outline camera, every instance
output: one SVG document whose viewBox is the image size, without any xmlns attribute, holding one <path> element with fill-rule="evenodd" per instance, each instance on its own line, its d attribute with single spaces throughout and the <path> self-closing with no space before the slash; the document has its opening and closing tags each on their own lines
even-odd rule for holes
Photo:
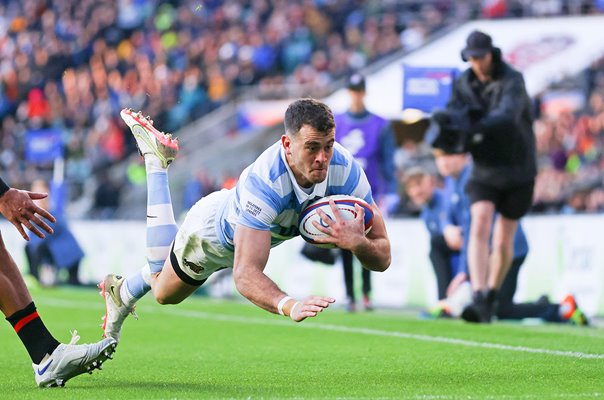
<svg viewBox="0 0 604 400">
<path fill-rule="evenodd" d="M 474 139 L 473 136 L 478 130 L 478 122 L 482 114 L 480 109 L 468 107 L 460 109 L 450 109 L 437 111 L 433 113 L 425 138 L 426 142 L 434 148 L 439 149 L 448 154 L 456 154 L 468 152 Z"/>
</svg>

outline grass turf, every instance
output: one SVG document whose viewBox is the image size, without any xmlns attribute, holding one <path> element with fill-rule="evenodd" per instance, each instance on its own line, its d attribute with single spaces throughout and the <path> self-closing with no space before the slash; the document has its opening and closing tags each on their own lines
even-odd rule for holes
<svg viewBox="0 0 604 400">
<path fill-rule="evenodd" d="M 28 355 L 7 322 L 0 327 L 0 398 L 37 399 L 162 399 L 203 398 L 287 398 L 506 399 L 521 398 L 528 399 L 604 397 L 604 330 L 547 324 L 531 326 L 503 323 L 476 326 L 450 320 L 421 320 L 412 315 L 390 312 L 348 314 L 336 309 L 329 309 L 317 318 L 297 324 L 247 304 L 217 301 L 195 297 L 178 306 L 159 306 L 147 297 L 138 306 L 139 321 L 128 318 L 114 360 L 108 362 L 102 371 L 72 379 L 65 388 L 39 389 L 35 387 Z M 100 340 L 100 318 L 104 312 L 103 300 L 92 290 L 54 289 L 34 292 L 34 298 L 45 323 L 59 340 L 68 342 L 70 329 L 78 328 L 82 343 Z"/>
</svg>

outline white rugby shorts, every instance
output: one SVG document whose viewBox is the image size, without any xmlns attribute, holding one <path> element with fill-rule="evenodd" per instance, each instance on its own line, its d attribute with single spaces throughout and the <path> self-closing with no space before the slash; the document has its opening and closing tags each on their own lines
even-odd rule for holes
<svg viewBox="0 0 604 400">
<path fill-rule="evenodd" d="M 183 223 L 177 233 L 170 256 L 173 268 L 179 277 L 186 283 L 193 285 L 201 285 L 213 273 L 221 269 L 232 267 L 234 262 L 234 252 L 224 247 L 217 235 L 217 212 L 221 209 L 228 197 L 230 191 L 223 190 L 212 193 L 198 201 L 188 212 Z"/>
</svg>

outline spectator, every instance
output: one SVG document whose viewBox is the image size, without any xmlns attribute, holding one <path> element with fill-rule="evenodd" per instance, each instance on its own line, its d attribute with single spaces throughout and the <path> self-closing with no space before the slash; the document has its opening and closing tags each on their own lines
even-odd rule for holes
<svg viewBox="0 0 604 400">
<path fill-rule="evenodd" d="M 118 182 L 115 178 L 113 178 L 106 172 L 102 172 L 95 192 L 92 210 L 92 217 L 100 219 L 109 219 L 113 217 L 120 203 L 121 193 L 124 184 Z"/>
<path fill-rule="evenodd" d="M 447 221 L 448 203 L 450 199 L 450 194 L 444 190 L 435 187 L 435 178 L 419 167 L 408 170 L 404 175 L 403 180 L 405 191 L 413 203 L 421 209 L 420 217 L 423 221 L 430 235 L 430 251 L 429 256 L 435 274 L 437 285 L 438 301 L 447 298 L 447 289 L 453 277 L 457 275 L 459 256 L 459 251 L 462 245 L 461 240 L 461 231 L 459 235 L 460 239 L 458 243 L 449 245 L 445 239 L 444 230 Z"/>
</svg>

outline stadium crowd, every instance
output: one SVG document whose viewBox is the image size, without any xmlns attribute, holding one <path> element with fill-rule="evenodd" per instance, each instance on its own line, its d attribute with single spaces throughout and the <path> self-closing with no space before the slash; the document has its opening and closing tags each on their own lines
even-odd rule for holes
<svg viewBox="0 0 604 400">
<path fill-rule="evenodd" d="M 604 212 L 604 177 L 601 171 L 604 164 L 603 150 L 604 140 L 604 56 L 584 71 L 581 99 L 585 99 L 585 104 L 577 109 L 570 107 L 563 107 L 556 113 L 541 113 L 540 118 L 536 121 L 535 130 L 539 158 L 540 170 L 536 183 L 534 210 L 543 212 L 560 210 L 565 213 L 588 212 Z"/>
<path fill-rule="evenodd" d="M 0 66 L 0 117 L 2 121 L 1 162 L 5 175 L 12 184 L 24 186 L 45 169 L 24 164 L 24 138 L 29 130 L 48 128 L 61 129 L 66 147 L 67 181 L 82 184 L 93 174 L 133 152 L 133 145 L 116 118 L 120 109 L 126 106 L 146 110 L 164 130 L 172 131 L 216 108 L 233 97 L 242 86 L 259 85 L 261 91 L 266 92 L 276 85 L 307 84 L 321 86 L 394 51 L 420 45 L 427 35 L 442 27 L 448 6 L 440 9 L 435 4 L 344 1 L 335 2 L 253 1 L 182 1 L 162 2 L 149 0 L 115 1 L 26 0 L 22 2 L 0 2 L 0 29 L 2 62 Z"/>
<path fill-rule="evenodd" d="M 309 0 L 305 1 L 273 0 L 236 1 L 198 0 L 169 1 L 149 0 L 25 0 L 19 2 L 0 0 L 0 127 L 0 169 L 12 186 L 25 187 L 37 177 L 50 178 L 52 165 L 34 165 L 25 161 L 25 139 L 28 132 L 42 128 L 59 130 L 65 145 L 65 172 L 72 200 L 80 198 L 90 183 L 110 179 L 103 170 L 135 152 L 134 144 L 117 118 L 120 109 L 126 106 L 146 110 L 165 131 L 173 131 L 233 99 L 248 87 L 256 87 L 256 95 L 262 97 L 287 95 L 287 88 L 299 86 L 321 88 L 389 54 L 418 47 L 439 30 L 476 17 L 536 16 L 569 13 L 592 13 L 597 3 L 585 1 L 484 2 L 474 0 L 455 2 L 446 0 L 416 1 Z M 544 130 L 549 132 L 571 123 L 572 115 L 559 123 L 543 121 Z M 567 140 L 557 140 L 570 157 L 570 164 L 577 164 Z M 553 168 L 552 179 L 569 180 L 568 173 L 560 177 L 561 169 Z M 551 152 L 556 145 L 549 142 L 542 152 Z M 545 203 L 552 201 L 544 194 Z"/>
</svg>

